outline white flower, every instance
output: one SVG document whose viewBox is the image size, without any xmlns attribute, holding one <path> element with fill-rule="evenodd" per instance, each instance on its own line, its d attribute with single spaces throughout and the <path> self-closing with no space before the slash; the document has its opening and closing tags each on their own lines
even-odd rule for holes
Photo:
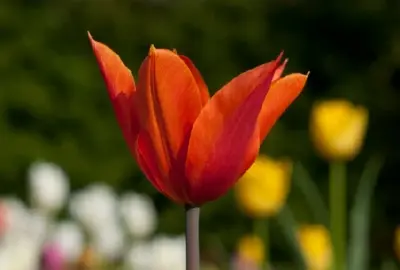
<svg viewBox="0 0 400 270">
<path fill-rule="evenodd" d="M 126 227 L 131 235 L 136 238 L 144 238 L 150 236 L 154 231 L 156 227 L 157 219 L 157 214 L 153 203 L 151 199 L 146 195 L 133 193 L 129 193 L 124 195 L 121 200 L 120 204 L 120 208 L 121 214 L 125 222 Z"/>
<path fill-rule="evenodd" d="M 117 224 L 109 224 L 106 226 L 101 228 L 93 238 L 93 247 L 97 253 L 103 258 L 105 258 L 110 261 L 117 259 L 122 255 L 124 247 L 124 235 L 119 225 Z"/>
<path fill-rule="evenodd" d="M 0 250 L 0 269 L 15 270 L 35 270 L 39 268 L 40 247 L 28 236 L 14 234 L 10 236 L 3 240 Z"/>
<path fill-rule="evenodd" d="M 5 215 L 6 222 L 5 235 L 9 237 L 29 237 L 31 241 L 38 245 L 42 244 L 46 236 L 49 225 L 49 221 L 47 217 L 35 211 L 29 211 L 23 204 L 23 203 L 14 198 L 4 199 L 3 203 L 5 208 Z"/>
<path fill-rule="evenodd" d="M 78 225 L 71 221 L 65 221 L 58 224 L 55 228 L 50 238 L 50 242 L 55 243 L 60 248 L 64 258 L 69 262 L 75 262 L 83 251 L 84 239 L 83 233 Z"/>
<path fill-rule="evenodd" d="M 33 241 L 35 241 L 38 245 L 42 245 L 44 242 L 51 225 L 49 218 L 41 213 L 37 211 L 30 211 L 32 212 L 28 212 L 25 231 L 31 236 Z"/>
<path fill-rule="evenodd" d="M 127 252 L 125 255 L 124 262 L 124 269 L 127 270 L 153 270 L 152 266 L 154 258 L 153 257 L 153 249 L 152 242 L 146 242 L 136 241 L 132 246 Z"/>
<path fill-rule="evenodd" d="M 184 236 L 175 237 L 159 236 L 150 242 L 140 242 L 133 245 L 126 255 L 125 260 L 125 269 L 144 270 L 168 270 L 172 269 L 177 270 L 186 270 L 185 240 Z"/>
<path fill-rule="evenodd" d="M 29 167 L 28 176 L 30 191 L 31 200 L 34 206 L 46 213 L 51 213 L 61 209 L 69 193 L 69 179 L 65 173 L 58 165 L 47 162 L 35 162 Z"/>
<path fill-rule="evenodd" d="M 153 240 L 153 248 L 154 252 L 153 261 L 153 270 L 168 270 L 172 269 L 177 270 L 185 270 L 186 268 L 185 238 L 185 236 L 173 237 L 160 236 Z"/>
<path fill-rule="evenodd" d="M 26 228 L 28 219 L 28 213 L 24 205 L 21 201 L 16 198 L 6 198 L 1 200 L 4 206 L 5 215 L 4 220 L 5 218 L 5 234 L 11 234 L 22 231 Z"/>
<path fill-rule="evenodd" d="M 72 196 L 70 204 L 70 212 L 73 217 L 81 223 L 90 234 L 97 234 L 97 231 L 101 231 L 103 227 L 106 227 L 110 224 L 115 224 L 117 217 L 117 205 L 116 197 L 110 187 L 103 185 L 93 185 L 78 193 Z"/>
</svg>

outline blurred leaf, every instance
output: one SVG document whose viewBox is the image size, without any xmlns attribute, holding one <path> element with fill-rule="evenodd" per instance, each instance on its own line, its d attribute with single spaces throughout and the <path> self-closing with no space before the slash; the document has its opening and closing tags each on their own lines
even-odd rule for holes
<svg viewBox="0 0 400 270">
<path fill-rule="evenodd" d="M 349 252 L 350 252 L 349 261 L 349 269 L 354 270 L 364 270 L 368 268 L 369 248 L 370 209 L 371 203 L 373 196 L 373 192 L 381 169 L 384 161 L 382 157 L 372 157 L 367 163 L 362 174 L 356 194 L 353 207 L 351 211 L 351 230 L 350 228 L 351 238 Z"/>
<path fill-rule="evenodd" d="M 386 258 L 388 259 L 384 259 L 382 263 L 381 262 L 380 270 L 395 270 L 399 269 L 399 268 L 395 260 L 391 258 L 390 259 Z"/>
<path fill-rule="evenodd" d="M 311 210 L 316 222 L 323 225 L 328 226 L 328 222 L 329 220 L 328 215 L 328 211 L 325 203 L 317 186 L 304 166 L 298 161 L 294 166 L 293 173 L 294 183 L 300 190 L 303 194 L 307 202 L 307 203 Z"/>
<path fill-rule="evenodd" d="M 293 253 L 295 256 L 297 268 L 295 269 L 305 269 L 305 263 L 301 249 L 296 236 L 297 224 L 289 207 L 287 205 L 282 208 L 280 212 L 275 218 L 281 228 L 283 233 L 287 240 L 289 245 L 292 247 Z"/>
</svg>

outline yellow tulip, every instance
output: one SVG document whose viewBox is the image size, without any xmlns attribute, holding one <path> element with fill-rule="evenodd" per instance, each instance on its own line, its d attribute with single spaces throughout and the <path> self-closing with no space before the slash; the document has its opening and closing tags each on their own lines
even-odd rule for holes
<svg viewBox="0 0 400 270">
<path fill-rule="evenodd" d="M 398 260 L 400 261 L 400 225 L 395 229 L 394 242 L 394 250 Z"/>
<path fill-rule="evenodd" d="M 258 236 L 254 235 L 246 235 L 241 238 L 238 242 L 237 247 L 237 253 L 238 257 L 246 261 L 253 263 L 258 266 L 262 265 L 262 264 L 265 259 L 265 249 L 263 241 Z"/>
<path fill-rule="evenodd" d="M 332 260 L 332 247 L 328 230 L 324 226 L 320 225 L 304 225 L 299 228 L 297 234 L 298 240 L 304 256 L 307 266 L 307 270 L 327 270 L 330 268 Z"/>
<path fill-rule="evenodd" d="M 367 109 L 361 106 L 356 106 L 345 100 L 330 100 L 316 103 L 312 109 L 310 125 L 311 136 L 316 148 L 325 159 L 332 160 L 344 160 L 342 161 L 352 160 L 360 151 L 363 143 L 368 121 L 368 113 Z"/>
<path fill-rule="evenodd" d="M 266 217 L 276 214 L 284 204 L 286 199 L 290 184 L 290 180 L 292 168 L 291 162 L 287 161 L 280 161 L 274 160 L 266 156 L 259 156 L 250 168 L 246 172 L 238 182 L 235 188 L 235 192 L 238 205 L 248 216 L 256 218 Z"/>
</svg>

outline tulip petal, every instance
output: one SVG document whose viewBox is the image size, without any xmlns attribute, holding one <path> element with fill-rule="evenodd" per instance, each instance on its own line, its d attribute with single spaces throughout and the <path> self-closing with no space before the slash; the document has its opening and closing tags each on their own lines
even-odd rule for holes
<svg viewBox="0 0 400 270">
<path fill-rule="evenodd" d="M 157 165 L 155 152 L 151 145 L 150 137 L 145 132 L 141 132 L 138 136 L 136 147 L 136 159 L 139 165 L 146 177 L 153 185 L 158 191 L 177 203 L 182 203 L 181 198 L 177 197 L 172 187 L 167 185 L 167 183 L 163 177 L 163 175 L 160 171 L 160 169 Z"/>
<path fill-rule="evenodd" d="M 199 88 L 203 106 L 208 102 L 210 98 L 208 88 L 203 79 L 200 72 L 198 70 L 193 63 L 189 58 L 183 55 L 179 55 L 180 57 L 185 63 L 192 73 L 193 76 L 196 81 L 198 88 Z"/>
<path fill-rule="evenodd" d="M 277 120 L 284 112 L 293 101 L 298 97 L 305 85 L 308 75 L 298 74 L 300 73 L 295 73 L 286 76 L 276 81 L 272 84 L 267 96 L 264 101 L 262 109 L 258 119 L 258 125 L 260 133 L 260 141 L 262 142 L 265 138 L 268 133 Z"/>
<path fill-rule="evenodd" d="M 240 175 L 241 174 L 243 174 L 253 163 L 256 157 L 259 150 L 260 143 L 263 142 L 258 138 L 254 138 L 251 145 L 249 147 L 247 152 L 244 156 L 244 160 Z M 276 70 L 273 77 L 272 82 L 273 83 L 281 78 L 281 76 L 285 68 L 288 61 L 288 59 L 285 59 L 284 61 Z"/>
<path fill-rule="evenodd" d="M 124 64 L 118 55 L 105 45 L 93 39 L 89 32 L 88 36 L 104 81 L 105 81 L 109 96 L 111 101 L 119 124 L 122 130 L 125 139 L 132 153 L 134 153 L 136 139 L 139 129 L 138 121 L 133 106 L 133 101 L 136 90 L 134 79 L 129 69 Z"/>
<path fill-rule="evenodd" d="M 285 59 L 283 63 L 278 67 L 274 74 L 274 76 L 272 80 L 273 82 L 281 78 L 281 76 L 287 64 L 288 60 L 289 59 Z"/>
<path fill-rule="evenodd" d="M 171 51 L 152 47 L 148 56 L 144 61 L 139 71 L 139 80 L 137 94 L 135 101 L 136 106 L 141 125 L 141 129 L 147 133 L 149 138 L 147 147 L 152 149 L 155 161 L 159 169 L 159 171 L 163 173 L 162 178 L 170 189 L 170 197 L 179 198 L 185 198 L 185 190 L 183 182 L 183 177 L 176 177 L 173 180 L 170 174 L 179 171 L 179 165 L 183 169 L 184 164 L 179 164 L 181 161 L 182 148 L 187 147 L 187 139 L 190 133 L 193 124 L 200 112 L 202 107 L 200 92 L 191 71 L 180 57 Z"/>
<path fill-rule="evenodd" d="M 212 97 L 209 103 L 205 106 L 194 124 L 189 144 L 186 166 L 186 173 L 191 180 L 189 189 L 191 192 L 189 197 L 196 203 L 200 204 L 206 201 L 213 200 L 227 191 L 238 179 L 245 154 L 249 152 L 249 146 L 254 146 L 253 141 L 258 138 L 257 121 L 264 100 L 281 57 L 281 54 L 277 60 L 265 64 L 239 75 L 226 85 Z"/>
</svg>

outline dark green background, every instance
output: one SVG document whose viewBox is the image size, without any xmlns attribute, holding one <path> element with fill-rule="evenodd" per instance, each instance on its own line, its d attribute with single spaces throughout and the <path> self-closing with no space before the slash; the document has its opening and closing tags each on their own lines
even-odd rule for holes
<svg viewBox="0 0 400 270">
<path fill-rule="evenodd" d="M 396 0 L 330 0 L 217 0 L 211 1 L 135 0 L 34 0 L 0 0 L 0 191 L 4 194 L 16 194 L 25 197 L 26 183 L 25 176 L 27 167 L 34 159 L 45 159 L 60 164 L 70 175 L 73 189 L 98 181 L 110 183 L 119 191 L 132 189 L 152 195 L 161 213 L 160 231 L 179 234 L 183 228 L 183 211 L 157 193 L 143 177 L 129 153 L 116 123 L 106 90 L 87 39 L 86 31 L 90 30 L 94 38 L 107 44 L 118 53 L 135 74 L 151 43 L 157 47 L 176 48 L 195 62 L 213 92 L 238 73 L 276 57 L 283 48 L 290 59 L 286 72 L 311 72 L 305 91 L 284 115 L 263 144 L 263 152 L 276 156 L 290 156 L 303 162 L 326 196 L 327 165 L 316 156 L 308 137 L 308 124 L 311 105 L 318 98 L 343 97 L 370 109 L 370 123 L 365 146 L 361 154 L 350 166 L 349 189 L 352 194 L 363 166 L 368 157 L 376 153 L 386 155 L 386 162 L 378 183 L 374 200 L 372 235 L 373 260 L 377 262 L 392 253 L 392 232 L 400 217 L 399 189 L 400 133 L 398 128 L 400 120 L 400 2 Z M 219 239 L 231 251 L 238 236 L 250 228 L 250 222 L 236 210 L 232 210 L 232 194 L 204 207 L 201 222 L 202 243 L 218 249 L 214 239 Z M 307 207 L 295 189 L 291 192 L 290 201 L 296 203 L 295 212 L 299 221 L 308 221 Z M 291 256 L 279 235 L 275 233 L 273 255 L 278 260 Z"/>
</svg>

